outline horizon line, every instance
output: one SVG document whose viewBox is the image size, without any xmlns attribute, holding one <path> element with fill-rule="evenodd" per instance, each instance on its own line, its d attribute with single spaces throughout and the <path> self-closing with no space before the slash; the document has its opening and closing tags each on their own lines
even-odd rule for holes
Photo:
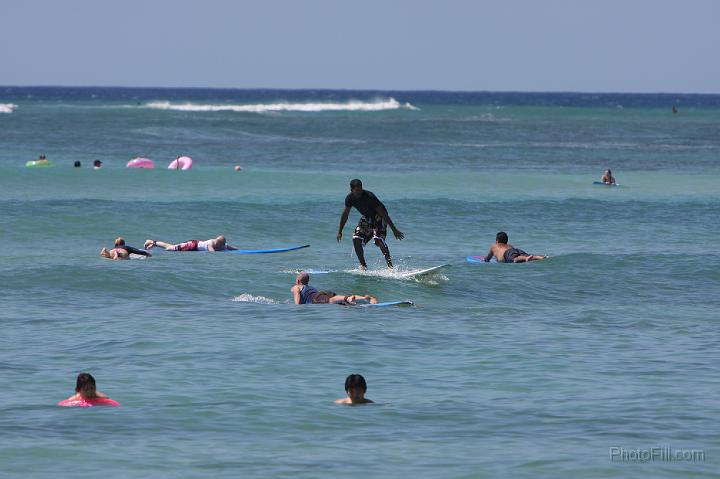
<svg viewBox="0 0 720 479">
<path fill-rule="evenodd" d="M 583 94 L 606 95 L 695 95 L 718 96 L 720 92 L 715 93 L 654 91 L 650 92 L 628 91 L 593 91 L 571 90 L 461 90 L 425 88 L 400 89 L 394 88 L 385 89 L 377 88 L 344 88 L 310 87 L 297 88 L 285 87 L 223 87 L 201 86 L 133 86 L 111 85 L 0 85 L 1 89 L 14 88 L 65 88 L 69 89 L 76 88 L 97 88 L 138 90 L 145 89 L 186 90 L 220 90 L 253 91 L 263 90 L 270 91 L 303 91 L 376 92 L 439 93 L 491 93 L 550 94 Z"/>
</svg>

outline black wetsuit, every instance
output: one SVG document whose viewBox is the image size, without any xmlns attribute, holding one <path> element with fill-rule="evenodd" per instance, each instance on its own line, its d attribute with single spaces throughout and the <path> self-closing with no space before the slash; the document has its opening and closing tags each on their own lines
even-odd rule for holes
<svg viewBox="0 0 720 479">
<path fill-rule="evenodd" d="M 126 250 L 128 254 L 133 254 L 145 256 L 149 256 L 151 255 L 147 251 L 138 249 L 127 245 L 122 245 L 120 246 L 115 246 L 114 249 L 122 249 Z"/>
</svg>

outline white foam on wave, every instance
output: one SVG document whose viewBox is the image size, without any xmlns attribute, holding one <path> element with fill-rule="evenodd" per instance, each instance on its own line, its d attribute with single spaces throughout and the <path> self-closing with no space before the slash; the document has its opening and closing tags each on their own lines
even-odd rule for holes
<svg viewBox="0 0 720 479">
<path fill-rule="evenodd" d="M 432 272 L 419 276 L 408 275 L 411 273 L 415 273 L 423 270 L 413 269 L 396 268 L 391 269 L 387 268 L 374 270 L 365 270 L 358 268 L 344 271 L 347 273 L 357 275 L 374 277 L 404 281 L 411 281 L 430 284 L 438 284 L 438 281 L 446 282 L 450 279 L 446 275 L 439 271 Z"/>
<path fill-rule="evenodd" d="M 259 113 L 284 112 L 313 112 L 336 111 L 376 111 L 404 109 L 415 110 L 420 110 L 409 103 L 402 104 L 392 97 L 388 99 L 380 99 L 368 102 L 360 101 L 351 101 L 340 103 L 319 102 L 315 103 L 289 103 L 285 102 L 262 104 L 207 104 L 185 103 L 173 103 L 166 101 L 149 102 L 141 107 L 154 109 L 195 112 L 212 112 L 225 111 Z"/>
<path fill-rule="evenodd" d="M 239 302 L 246 302 L 262 304 L 280 304 L 279 302 L 270 298 L 265 297 L 261 296 L 257 296 L 247 293 L 243 293 L 233 298 L 232 301 Z"/>
<path fill-rule="evenodd" d="M 18 107 L 16 104 L 8 103 L 0 103 L 0 113 L 13 113 L 14 110 Z"/>
</svg>

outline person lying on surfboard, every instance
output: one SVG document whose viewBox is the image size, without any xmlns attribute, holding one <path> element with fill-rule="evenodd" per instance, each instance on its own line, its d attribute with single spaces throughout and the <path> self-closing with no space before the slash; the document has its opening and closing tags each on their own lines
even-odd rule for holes
<svg viewBox="0 0 720 479">
<path fill-rule="evenodd" d="M 134 254 L 149 257 L 153 256 L 148 251 L 142 250 L 126 245 L 123 237 L 117 237 L 114 242 L 114 246 L 110 251 L 103 247 L 100 254 L 103 257 L 112 260 L 122 260 L 130 258 L 129 254 Z"/>
<path fill-rule="evenodd" d="M 295 304 L 330 304 L 353 305 L 364 303 L 377 304 L 377 299 L 369 295 L 339 295 L 334 292 L 328 291 L 319 291 L 315 288 L 309 285 L 310 274 L 303 272 L 297 275 L 295 283 L 291 288 Z"/>
<path fill-rule="evenodd" d="M 530 261 L 546 259 L 548 256 L 533 255 L 529 254 L 522 250 L 514 247 L 510 244 L 508 244 L 508 235 L 504 232 L 497 232 L 495 244 L 491 245 L 489 252 L 484 258 L 486 262 L 490 261 L 494 255 L 498 262 L 511 263 L 518 263 Z"/>
<path fill-rule="evenodd" d="M 385 240 L 387 235 L 387 225 L 391 228 L 396 239 L 402 240 L 405 236 L 393 223 L 383 203 L 371 192 L 363 189 L 361 180 L 353 179 L 350 183 L 350 191 L 345 200 L 345 208 L 341 216 L 338 232 L 336 238 L 339 243 L 342 238 L 342 231 L 347 221 L 352 207 L 356 208 L 362 215 L 360 220 L 356 227 L 352 238 L 355 251 L 362 269 L 366 269 L 367 265 L 365 261 L 363 247 L 372 240 L 381 250 L 389 268 L 393 267 L 391 256 Z"/>
<path fill-rule="evenodd" d="M 602 177 L 601 182 L 608 185 L 612 185 L 616 184 L 616 180 L 615 179 L 612 175 L 612 173 L 610 169 L 609 169 L 604 172 Z"/>
<path fill-rule="evenodd" d="M 342 398 L 335 401 L 336 404 L 345 404 L 352 405 L 373 403 L 373 401 L 364 397 L 367 390 L 367 384 L 365 378 L 359 374 L 351 374 L 346 378 L 345 385 L 345 389 L 347 396 L 346 398 Z"/>
<path fill-rule="evenodd" d="M 234 250 L 239 249 L 227 244 L 225 236 L 220 235 L 220 236 L 203 241 L 199 240 L 191 240 L 177 244 L 173 244 L 157 240 L 148 239 L 143 246 L 147 249 L 150 249 L 156 246 L 159 246 L 169 251 L 211 251 Z"/>
</svg>

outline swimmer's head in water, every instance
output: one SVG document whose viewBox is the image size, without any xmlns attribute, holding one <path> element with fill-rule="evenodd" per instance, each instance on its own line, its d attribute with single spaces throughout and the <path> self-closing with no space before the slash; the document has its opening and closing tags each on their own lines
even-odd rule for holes
<svg viewBox="0 0 720 479">
<path fill-rule="evenodd" d="M 361 390 L 363 394 L 367 391 L 367 386 L 365 378 L 361 375 L 357 374 L 351 374 L 346 378 L 345 385 L 345 390 L 349 393 L 353 390 Z"/>
<path fill-rule="evenodd" d="M 97 397 L 95 380 L 91 374 L 87 373 L 80 373 L 77 378 L 75 391 L 80 394 L 83 398 L 92 398 Z"/>
<path fill-rule="evenodd" d="M 125 241 L 123 237 L 119 237 L 115 239 L 114 244 L 115 247 L 123 246 L 125 245 Z"/>
<path fill-rule="evenodd" d="M 303 285 L 307 285 L 308 284 L 310 279 L 310 275 L 305 272 L 301 272 L 303 273 L 298 274 L 296 278 L 296 281 Z"/>
<path fill-rule="evenodd" d="M 359 197 L 362 193 L 363 189 L 362 185 L 362 181 L 358 179 L 353 179 L 350 183 L 350 188 L 351 192 L 355 197 Z"/>
<path fill-rule="evenodd" d="M 218 249 L 222 249 L 225 248 L 226 244 L 226 238 L 222 235 L 221 235 L 216 238 L 217 244 Z"/>
<path fill-rule="evenodd" d="M 501 231 L 497 233 L 496 238 L 496 242 L 502 244 L 507 244 L 509 239 L 507 234 L 506 233 Z"/>
</svg>

